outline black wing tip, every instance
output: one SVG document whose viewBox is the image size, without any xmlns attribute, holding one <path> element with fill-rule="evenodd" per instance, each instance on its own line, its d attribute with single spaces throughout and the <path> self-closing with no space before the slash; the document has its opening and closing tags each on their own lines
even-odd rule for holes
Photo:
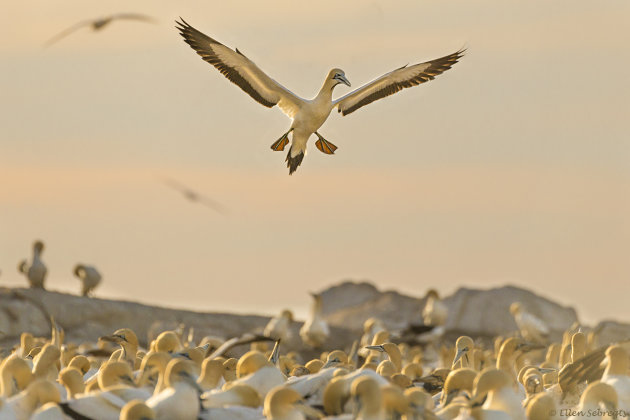
<svg viewBox="0 0 630 420">
<path fill-rule="evenodd" d="M 181 26 L 184 27 L 191 27 L 191 25 L 186 22 L 180 15 L 179 20 L 179 22 L 176 18 L 175 22 L 176 24 Z"/>
</svg>

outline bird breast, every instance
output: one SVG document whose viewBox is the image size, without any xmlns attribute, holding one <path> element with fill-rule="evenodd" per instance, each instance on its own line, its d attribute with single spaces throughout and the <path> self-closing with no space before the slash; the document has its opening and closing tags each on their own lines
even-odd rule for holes
<svg viewBox="0 0 630 420">
<path fill-rule="evenodd" d="M 332 109 L 332 105 L 331 101 L 317 100 L 306 103 L 295 116 L 294 121 L 292 126 L 300 131 L 306 131 L 312 133 L 316 131 L 321 127 L 328 117 Z"/>
</svg>

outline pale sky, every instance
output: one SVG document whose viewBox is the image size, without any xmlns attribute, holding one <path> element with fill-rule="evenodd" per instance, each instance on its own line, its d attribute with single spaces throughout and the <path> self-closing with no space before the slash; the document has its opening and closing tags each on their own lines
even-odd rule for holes
<svg viewBox="0 0 630 420">
<path fill-rule="evenodd" d="M 29 254 L 32 240 L 43 239 L 47 246 L 43 258 L 49 268 L 48 289 L 76 292 L 80 287 L 70 271 L 77 261 L 96 265 L 105 277 L 96 295 L 198 310 L 273 314 L 286 306 L 303 315 L 309 303 L 308 293 L 345 279 L 372 280 L 378 287 L 421 296 L 429 286 L 448 294 L 460 287 L 484 288 L 506 284 L 523 286 L 576 309 L 584 322 L 613 318 L 630 321 L 630 143 L 626 125 L 630 119 L 630 29 L 628 0 L 452 1 L 243 1 L 225 2 L 152 0 L 93 2 L 65 0 L 12 2 L 3 6 L 0 27 L 0 285 L 26 285 L 14 267 Z M 291 124 L 281 111 L 260 106 L 192 52 L 173 27 L 178 16 L 214 38 L 243 52 L 271 76 L 303 98 L 316 95 L 329 68 L 341 67 L 355 88 L 399 66 L 434 59 L 467 46 L 468 52 L 461 62 L 435 80 L 373 103 L 344 118 L 334 112 L 319 132 L 340 148 L 333 157 L 318 152 L 312 140 L 302 166 L 290 178 L 284 163 L 285 154 L 271 151 L 269 147 Z M 49 37 L 80 20 L 116 12 L 141 12 L 155 17 L 160 23 L 115 22 L 101 32 L 79 31 L 46 50 L 41 46 Z M 230 208 L 227 217 L 190 203 L 158 180 L 171 176 Z M 335 95 L 346 94 L 351 88 L 336 87 Z"/>
</svg>

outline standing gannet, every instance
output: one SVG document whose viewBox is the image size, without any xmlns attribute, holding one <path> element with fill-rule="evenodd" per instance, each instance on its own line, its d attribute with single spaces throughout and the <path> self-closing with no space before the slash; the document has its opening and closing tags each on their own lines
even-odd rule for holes
<svg viewBox="0 0 630 420">
<path fill-rule="evenodd" d="M 119 13 L 94 19 L 84 20 L 77 23 L 54 36 L 46 42 L 44 46 L 47 47 L 55 43 L 81 28 L 88 25 L 94 32 L 102 29 L 114 20 L 133 20 L 153 23 L 154 19 L 145 15 L 134 13 Z"/>
<path fill-rule="evenodd" d="M 99 373 L 98 380 L 99 388 L 104 391 L 107 391 L 126 401 L 130 401 L 136 399 L 147 400 L 152 394 L 145 389 L 136 388 L 136 384 L 133 378 L 133 373 L 129 365 L 123 361 L 109 361 L 103 366 Z"/>
<path fill-rule="evenodd" d="M 201 397 L 202 405 L 205 409 L 222 407 L 226 406 L 235 405 L 244 406 L 254 408 L 261 406 L 263 402 L 259 393 L 252 386 L 236 383 L 238 384 L 231 385 L 222 390 L 214 390 L 209 392 L 205 392 Z"/>
<path fill-rule="evenodd" d="M 363 325 L 363 334 L 360 339 L 359 346 L 358 354 L 364 358 L 372 352 L 364 348 L 367 346 L 373 344 L 373 340 L 376 334 L 382 331 L 386 331 L 385 326 L 382 321 L 377 318 L 370 317 L 366 320 Z"/>
<path fill-rule="evenodd" d="M 139 387 L 146 389 L 156 394 L 162 391 L 166 387 L 165 382 L 165 373 L 168 362 L 172 359 L 170 354 L 163 352 L 150 351 L 143 359 L 140 367 L 136 382 Z"/>
<path fill-rule="evenodd" d="M 426 294 L 426 303 L 422 313 L 424 324 L 434 326 L 441 326 L 446 323 L 448 315 L 448 309 L 439 296 L 438 292 L 434 289 L 430 289 Z"/>
<path fill-rule="evenodd" d="M 54 381 L 57 379 L 59 372 L 57 365 L 59 361 L 61 353 L 58 347 L 48 342 L 35 357 L 33 361 L 34 363 L 32 372 L 34 378 L 47 379 Z"/>
<path fill-rule="evenodd" d="M 225 369 L 223 364 L 225 360 L 207 358 L 202 361 L 201 373 L 197 381 L 201 388 L 206 391 L 220 387 L 225 383 L 223 376 Z"/>
<path fill-rule="evenodd" d="M 284 374 L 275 366 L 261 353 L 257 351 L 249 351 L 242 356 L 237 363 L 236 370 L 238 378 L 224 385 L 224 388 L 238 384 L 244 384 L 252 387 L 264 398 L 269 391 L 276 386 L 284 384 L 286 381 Z"/>
<path fill-rule="evenodd" d="M 26 260 L 21 261 L 18 266 L 18 271 L 26 275 L 31 288 L 39 288 L 44 289 L 44 283 L 47 273 L 47 268 L 41 259 L 41 255 L 44 249 L 44 246 L 43 242 L 38 240 L 33 245 L 33 256 L 30 265 L 28 265 Z"/>
<path fill-rule="evenodd" d="M 474 368 L 474 354 L 473 356 L 474 342 L 470 337 L 466 336 L 460 336 L 456 342 L 456 354 L 453 360 L 452 364 L 451 369 L 464 368 Z"/>
<path fill-rule="evenodd" d="M 264 404 L 263 413 L 268 420 L 305 420 L 308 418 L 317 418 L 321 417 L 321 413 L 302 402 L 302 396 L 296 391 L 290 388 L 286 388 L 282 386 L 278 386 L 270 391 L 265 398 Z"/>
<path fill-rule="evenodd" d="M 365 348 L 370 350 L 374 350 L 385 353 L 395 368 L 397 373 L 402 370 L 402 355 L 399 348 L 396 344 L 392 343 L 384 343 L 380 345 L 374 345 L 366 346 Z"/>
<path fill-rule="evenodd" d="M 389 384 L 381 387 L 381 393 L 383 401 L 382 405 L 384 409 L 386 419 L 401 419 L 409 410 L 409 403 L 403 391 L 403 388 L 393 384 Z"/>
<path fill-rule="evenodd" d="M 66 390 L 67 399 L 73 399 L 76 395 L 81 394 L 85 391 L 85 385 L 81 371 L 74 367 L 66 367 L 60 371 L 58 380 L 60 384 L 64 386 Z"/>
<path fill-rule="evenodd" d="M 389 381 L 374 371 L 369 369 L 359 369 L 344 375 L 335 373 L 333 378 L 325 387 L 323 395 L 323 403 L 326 413 L 337 415 L 350 412 L 353 403 L 350 398 L 354 381 L 362 377 L 369 377 L 380 386 L 389 385 Z"/>
<path fill-rule="evenodd" d="M 101 275 L 95 267 L 82 264 L 77 264 L 73 271 L 74 275 L 80 279 L 82 283 L 82 288 L 81 290 L 82 296 L 87 296 L 95 289 L 102 279 Z"/>
<path fill-rule="evenodd" d="M 122 352 L 117 360 L 128 362 L 131 367 L 135 367 L 136 358 L 136 354 L 138 350 L 138 340 L 136 335 L 130 328 L 123 328 L 115 331 L 112 335 L 99 337 L 99 340 L 107 341 L 116 343 L 120 345 Z"/>
<path fill-rule="evenodd" d="M 120 414 L 120 420 L 151 420 L 156 419 L 155 412 L 142 401 L 138 400 L 132 400 L 123 407 Z"/>
<path fill-rule="evenodd" d="M 437 418 L 433 412 L 433 401 L 430 395 L 422 389 L 415 387 L 407 388 L 404 393 L 409 403 L 408 412 L 403 416 L 403 420 L 437 420 Z"/>
<path fill-rule="evenodd" d="M 526 414 L 528 420 L 559 420 L 563 418 L 558 413 L 557 407 L 553 397 L 545 393 L 540 393 L 533 397 L 527 407 Z"/>
<path fill-rule="evenodd" d="M 60 399 L 59 392 L 53 383 L 47 380 L 40 379 L 31 382 L 25 390 L 18 394 L 6 400 L 0 410 L 0 419 L 15 420 L 28 420 L 38 408 L 45 404 L 50 402 L 59 403 Z"/>
<path fill-rule="evenodd" d="M 606 411 L 617 412 L 618 404 L 618 395 L 613 387 L 600 381 L 596 381 L 588 385 L 581 396 L 579 405 L 575 410 L 577 415 L 573 415 L 567 420 L 579 420 L 585 417 L 583 414 L 589 413 L 589 418 L 598 419 L 610 419 L 611 416 L 606 415 Z"/>
<path fill-rule="evenodd" d="M 445 407 L 456 397 L 462 392 L 467 392 L 470 396 L 473 391 L 474 381 L 477 375 L 477 372 L 469 368 L 460 368 L 450 372 L 445 381 L 440 400 L 441 407 Z"/>
<path fill-rule="evenodd" d="M 0 366 L 0 393 L 1 397 L 6 398 L 10 397 L 24 390 L 30 383 L 33 377 L 31 368 L 27 362 L 16 354 L 12 354 L 3 360 Z"/>
<path fill-rule="evenodd" d="M 518 384 L 518 375 L 517 374 L 521 367 L 522 366 L 518 366 L 517 359 L 521 354 L 542 347 L 542 346 L 525 342 L 522 338 L 516 337 L 510 337 L 504 341 L 500 348 L 496 363 L 496 368 L 502 370 L 511 376 L 514 384 Z"/>
<path fill-rule="evenodd" d="M 510 312 L 513 316 L 522 337 L 527 340 L 544 344 L 546 343 L 550 332 L 549 328 L 546 323 L 534 315 L 526 311 L 520 302 L 513 302 L 510 307 Z"/>
<path fill-rule="evenodd" d="M 373 379 L 367 376 L 363 376 L 354 380 L 351 387 L 351 394 L 354 399 L 355 403 L 353 415 L 356 420 L 385 420 L 385 412 L 383 402 L 383 397 L 380 384 Z"/>
<path fill-rule="evenodd" d="M 630 361 L 628 352 L 621 345 L 612 345 L 606 349 L 606 368 L 602 377 L 601 382 L 605 383 L 612 386 L 618 394 L 619 400 L 618 408 L 630 413 L 630 377 L 629 375 Z"/>
<path fill-rule="evenodd" d="M 509 415 L 512 420 L 525 420 L 525 413 L 520 399 L 514 390 L 512 380 L 509 374 L 502 370 L 491 368 L 487 368 L 478 374 L 474 381 L 473 390 L 472 402 L 477 403 L 483 401 L 482 410 L 488 410 L 503 411 Z"/>
<path fill-rule="evenodd" d="M 82 418 L 81 416 L 93 417 L 99 420 L 117 420 L 121 410 L 126 403 L 135 399 L 147 400 L 150 396 L 150 393 L 143 389 L 136 388 L 132 378 L 132 372 L 130 367 L 126 362 L 120 361 L 111 361 L 106 363 L 99 372 L 97 381 L 98 387 L 96 390 L 78 395 L 59 405 L 65 414 L 73 418 Z"/>
<path fill-rule="evenodd" d="M 322 299 L 321 294 L 310 293 L 314 300 L 310 317 L 302 326 L 299 332 L 300 336 L 305 344 L 311 347 L 318 348 L 324 344 L 329 335 L 329 327 L 322 315 Z"/>
<path fill-rule="evenodd" d="M 195 420 L 199 417 L 200 407 L 199 394 L 201 390 L 198 386 L 193 375 L 193 366 L 192 362 L 177 358 L 174 358 L 168 363 L 166 371 L 166 388 L 158 394 L 153 396 L 146 401 L 147 406 L 153 409 L 156 414 L 156 420 Z"/>
<path fill-rule="evenodd" d="M 302 376 L 289 378 L 286 384 L 286 387 L 293 389 L 299 393 L 302 397 L 306 399 L 310 405 L 322 405 L 324 391 L 329 382 L 330 382 L 337 371 L 337 368 L 332 366 L 321 369 L 316 373 L 306 374 Z"/>
<path fill-rule="evenodd" d="M 278 339 L 285 341 L 289 335 L 290 331 L 289 329 L 291 324 L 293 321 L 293 314 L 290 310 L 284 309 L 279 316 L 271 318 L 264 330 L 263 335 L 277 340 Z"/>
<path fill-rule="evenodd" d="M 26 357 L 34 346 L 34 338 L 32 334 L 28 332 L 23 332 L 20 336 L 20 346 L 15 352 L 19 357 L 24 358 Z"/>
<path fill-rule="evenodd" d="M 332 69 L 327 75 L 323 85 L 316 97 L 310 100 L 303 99 L 294 94 L 264 73 L 260 68 L 237 49 L 233 50 L 197 30 L 182 19 L 176 26 L 185 41 L 206 61 L 219 70 L 224 76 L 237 85 L 255 100 L 268 108 L 278 105 L 283 112 L 293 120 L 288 131 L 270 147 L 275 151 L 282 151 L 289 142 L 288 136 L 292 132 L 292 143 L 286 158 L 290 175 L 294 172 L 303 160 L 308 139 L 313 134 L 317 135 L 316 147 L 325 154 L 333 154 L 337 147 L 322 137 L 317 131 L 321 127 L 335 107 L 345 116 L 374 101 L 393 94 L 405 88 L 414 86 L 433 79 L 438 75 L 451 68 L 464 54 L 464 49 L 444 57 L 411 66 L 404 66 L 382 76 L 346 95 L 333 101 L 332 96 L 334 87 L 341 83 L 351 86 L 342 69 Z"/>
</svg>

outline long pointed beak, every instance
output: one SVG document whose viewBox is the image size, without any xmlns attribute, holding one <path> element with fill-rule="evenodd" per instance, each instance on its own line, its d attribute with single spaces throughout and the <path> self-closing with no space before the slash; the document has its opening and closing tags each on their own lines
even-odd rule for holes
<svg viewBox="0 0 630 420">
<path fill-rule="evenodd" d="M 381 345 L 368 345 L 370 346 L 365 346 L 366 349 L 372 350 L 376 350 L 380 352 L 385 352 L 385 350 L 383 346 Z"/>
<path fill-rule="evenodd" d="M 339 80 L 343 83 L 350 87 L 351 87 L 351 83 L 349 81 L 345 76 L 339 75 L 338 80 Z"/>
<path fill-rule="evenodd" d="M 468 350 L 462 349 L 458 349 L 455 357 L 452 364 L 453 366 L 457 364 L 457 363 L 467 351 Z"/>
<path fill-rule="evenodd" d="M 517 345 L 516 349 L 519 350 L 524 353 L 545 348 L 545 346 L 540 344 L 527 342 L 524 342 Z"/>
<path fill-rule="evenodd" d="M 325 363 L 320 370 L 322 370 L 333 366 L 340 363 L 340 360 L 337 358 L 330 360 Z"/>
<path fill-rule="evenodd" d="M 108 342 L 120 343 L 121 339 L 119 336 L 115 335 L 110 335 L 106 336 L 103 336 L 99 337 L 99 341 L 100 340 Z"/>
<path fill-rule="evenodd" d="M 446 394 L 446 397 L 443 406 L 445 407 L 450 404 L 450 403 L 457 395 L 459 390 L 457 389 L 455 389 Z"/>
</svg>

